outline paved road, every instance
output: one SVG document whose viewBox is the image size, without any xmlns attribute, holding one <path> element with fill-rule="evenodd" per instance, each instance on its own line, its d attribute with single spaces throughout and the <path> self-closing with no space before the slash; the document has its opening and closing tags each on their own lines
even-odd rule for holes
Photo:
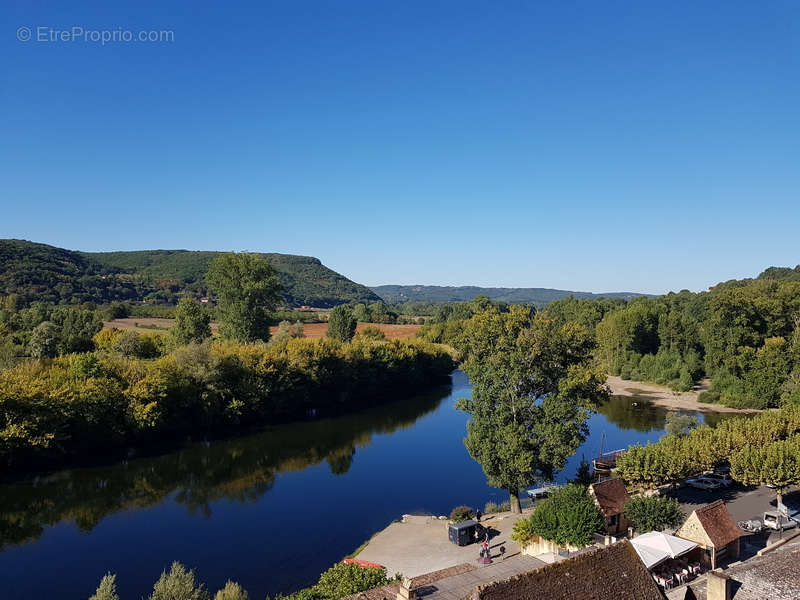
<svg viewBox="0 0 800 600">
<path fill-rule="evenodd" d="M 724 500 L 733 520 L 737 522 L 743 520 L 761 518 L 764 511 L 776 509 L 776 495 L 775 491 L 766 487 L 745 487 L 735 484 L 728 488 L 714 491 L 700 490 L 688 486 L 670 491 L 667 495 L 677 498 L 684 512 L 688 514 L 695 509 L 718 499 Z M 784 502 L 790 510 L 800 510 L 800 489 L 794 489 L 790 493 L 784 494 Z"/>
</svg>

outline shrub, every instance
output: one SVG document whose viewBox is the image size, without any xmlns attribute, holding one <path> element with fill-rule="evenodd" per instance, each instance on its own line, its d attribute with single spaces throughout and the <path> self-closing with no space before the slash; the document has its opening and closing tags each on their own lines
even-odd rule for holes
<svg viewBox="0 0 800 600">
<path fill-rule="evenodd" d="M 164 571 L 154 585 L 153 592 L 149 597 L 149 600 L 209 600 L 210 596 L 202 584 L 197 585 L 195 581 L 195 575 L 193 570 L 187 570 L 180 562 L 173 562 L 169 572 Z"/>
<path fill-rule="evenodd" d="M 102 578 L 96 592 L 88 600 L 120 600 L 116 587 L 116 575 L 109 573 Z"/>
<path fill-rule="evenodd" d="M 530 517 L 531 529 L 534 534 L 563 546 L 569 545 L 581 547 L 589 545 L 593 540 L 593 534 L 601 530 L 603 526 L 603 519 L 595 503 L 589 496 L 585 487 L 578 484 L 567 484 L 556 491 L 540 505 L 536 509 Z"/>
<path fill-rule="evenodd" d="M 532 538 L 536 535 L 533 528 L 530 518 L 517 519 L 512 528 L 511 539 L 516 542 L 522 547 L 528 544 Z"/>
<path fill-rule="evenodd" d="M 498 504 L 494 502 L 490 501 L 485 504 L 484 510 L 484 514 L 490 514 L 510 511 L 510 501 L 507 500 Z"/>
<path fill-rule="evenodd" d="M 449 517 L 452 522 L 456 523 L 461 522 L 475 518 L 475 514 L 472 508 L 465 506 L 456 506 L 451 512 Z"/>
<path fill-rule="evenodd" d="M 225 587 L 217 592 L 214 597 L 214 600 L 249 600 L 249 595 L 239 584 L 229 580 L 226 583 Z"/>
<path fill-rule="evenodd" d="M 377 327 L 373 326 L 367 326 L 356 335 L 364 339 L 376 341 L 384 341 L 387 339 L 385 333 Z"/>
<path fill-rule="evenodd" d="M 635 496 L 624 506 L 624 514 L 631 522 L 635 530 L 639 532 L 660 531 L 667 528 L 675 528 L 680 525 L 684 517 L 677 499 L 664 496 Z"/>
</svg>

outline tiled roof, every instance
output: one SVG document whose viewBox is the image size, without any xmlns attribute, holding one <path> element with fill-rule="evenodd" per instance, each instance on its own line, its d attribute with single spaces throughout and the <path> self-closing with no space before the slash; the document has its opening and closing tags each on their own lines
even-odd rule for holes
<svg viewBox="0 0 800 600">
<path fill-rule="evenodd" d="M 741 532 L 731 517 L 723 501 L 719 500 L 697 509 L 694 511 L 707 535 L 712 542 L 715 548 L 721 548 L 727 545 L 741 536 Z"/>
<path fill-rule="evenodd" d="M 601 511 L 605 517 L 610 517 L 622 513 L 624 506 L 630 499 L 630 497 L 623 481 L 618 477 L 589 485 L 593 495 Z"/>
<path fill-rule="evenodd" d="M 580 554 L 574 557 L 508 579 L 477 587 L 469 600 L 664 600 L 664 596 L 627 539 L 615 544 Z"/>
<path fill-rule="evenodd" d="M 760 557 L 755 557 L 729 567 L 725 572 L 733 581 L 735 591 L 734 600 L 797 600 L 799 596 L 800 580 L 800 536 L 795 543 L 790 542 L 779 548 Z M 704 578 L 690 585 L 698 600 L 707 600 L 707 585 Z"/>
</svg>

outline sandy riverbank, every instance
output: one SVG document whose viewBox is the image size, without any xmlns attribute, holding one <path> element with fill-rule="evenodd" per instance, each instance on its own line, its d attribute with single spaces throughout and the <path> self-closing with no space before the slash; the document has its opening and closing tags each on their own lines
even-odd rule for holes
<svg viewBox="0 0 800 600">
<path fill-rule="evenodd" d="M 703 381 L 696 391 L 686 392 L 676 392 L 666 387 L 636 381 L 624 380 L 617 376 L 608 376 L 606 383 L 613 395 L 643 398 L 656 405 L 677 410 L 690 410 L 702 412 L 741 413 L 753 413 L 762 411 L 751 409 L 739 409 L 727 407 L 720 404 L 703 403 L 698 401 L 698 393 L 708 388 L 708 381 Z"/>
</svg>

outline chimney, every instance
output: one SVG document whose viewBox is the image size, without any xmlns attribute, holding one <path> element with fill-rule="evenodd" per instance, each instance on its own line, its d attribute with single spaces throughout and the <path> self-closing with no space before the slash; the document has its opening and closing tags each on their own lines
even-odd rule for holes
<svg viewBox="0 0 800 600">
<path fill-rule="evenodd" d="M 707 600 L 731 600 L 730 585 L 730 576 L 724 573 L 720 570 L 707 571 Z"/>
<path fill-rule="evenodd" d="M 399 590 L 396 597 L 397 600 L 416 600 L 417 595 L 416 590 L 412 589 L 412 582 L 408 577 L 404 577 L 400 584 Z"/>
</svg>

